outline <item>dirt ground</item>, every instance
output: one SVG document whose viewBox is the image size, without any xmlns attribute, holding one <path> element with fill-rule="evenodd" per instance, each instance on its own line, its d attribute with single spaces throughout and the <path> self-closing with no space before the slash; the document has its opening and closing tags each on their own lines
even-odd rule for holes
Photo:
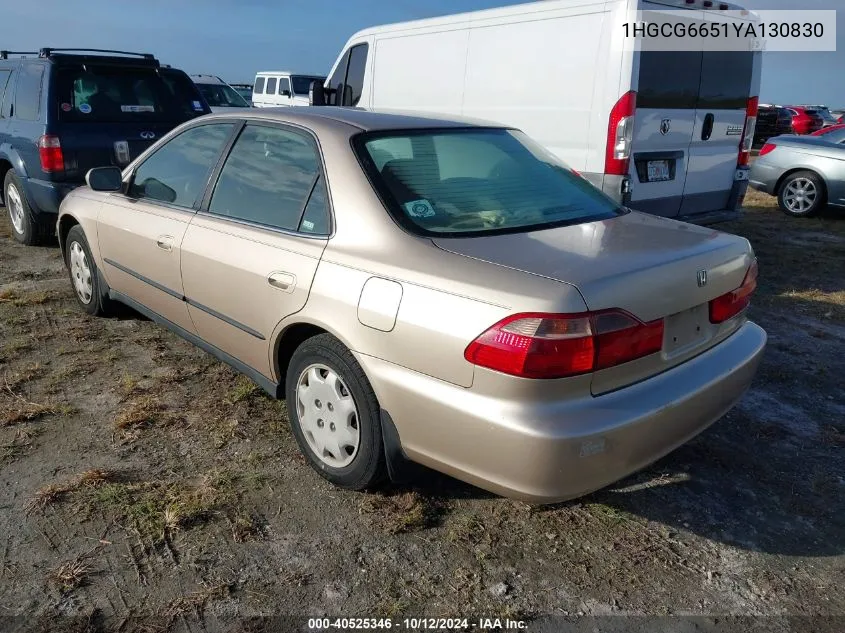
<svg viewBox="0 0 845 633">
<path fill-rule="evenodd" d="M 132 313 L 113 319 L 90 319 L 76 307 L 57 247 L 22 247 L 12 240 L 3 219 L 0 238 L 0 631 L 24 622 L 76 630 L 216 630 L 254 616 L 499 616 L 537 621 L 544 615 L 642 615 L 845 616 L 845 396 L 845 214 L 828 213 L 819 220 L 795 220 L 780 214 L 769 197 L 752 193 L 744 219 L 720 228 L 749 238 L 758 254 L 762 281 L 750 316 L 769 332 L 769 346 L 761 373 L 742 403 L 707 432 L 647 470 L 585 499 L 542 509 L 499 498 L 429 471 L 420 471 L 407 483 L 373 495 L 339 491 L 320 479 L 301 458 L 286 419 L 284 403 L 269 400 L 248 380 L 172 334 Z"/>
</svg>

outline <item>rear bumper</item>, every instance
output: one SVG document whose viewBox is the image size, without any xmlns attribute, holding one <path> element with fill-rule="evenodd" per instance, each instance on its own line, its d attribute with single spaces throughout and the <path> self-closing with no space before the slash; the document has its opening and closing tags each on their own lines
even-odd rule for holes
<svg viewBox="0 0 845 633">
<path fill-rule="evenodd" d="M 686 363 L 640 383 L 599 397 L 581 396 L 564 400 L 515 402 L 484 396 L 370 357 L 358 355 L 383 407 L 393 418 L 404 452 L 410 459 L 490 491 L 532 503 L 551 503 L 578 497 L 604 487 L 652 463 L 700 433 L 726 413 L 745 392 L 754 377 L 766 346 L 766 332 L 750 321 L 722 343 Z"/>
<path fill-rule="evenodd" d="M 749 185 L 754 189 L 772 195 L 776 194 L 777 183 L 780 177 L 784 172 L 784 168 L 768 164 L 765 161 L 758 158 L 753 167 L 750 174 Z"/>
<path fill-rule="evenodd" d="M 60 203 L 70 192 L 81 185 L 81 183 L 60 183 L 29 178 L 25 181 L 24 185 L 30 206 L 35 214 L 58 214 Z"/>
</svg>

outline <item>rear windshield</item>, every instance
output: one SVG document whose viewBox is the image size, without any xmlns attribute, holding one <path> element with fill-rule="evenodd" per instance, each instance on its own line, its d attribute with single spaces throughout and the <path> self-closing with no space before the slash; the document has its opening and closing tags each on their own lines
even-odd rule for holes
<svg viewBox="0 0 845 633">
<path fill-rule="evenodd" d="M 292 89 L 294 94 L 301 95 L 305 95 L 309 94 L 311 82 L 323 78 L 314 76 L 291 76 Z"/>
<path fill-rule="evenodd" d="M 196 85 L 209 106 L 214 107 L 249 107 L 249 105 L 241 95 L 233 88 L 225 84 L 219 84 L 197 83 Z"/>
<path fill-rule="evenodd" d="M 58 103 L 60 119 L 66 121 L 91 122 L 181 122 L 209 112 L 193 82 L 181 71 L 162 69 L 157 73 L 154 69 L 141 68 L 81 66 L 77 67 L 61 67 L 58 76 Z"/>
<path fill-rule="evenodd" d="M 615 203 L 556 159 L 553 155 L 517 131 L 473 128 L 363 134 L 356 137 L 353 144 L 365 169 L 396 219 L 413 232 L 430 235 L 460 235 L 523 231 L 611 218 L 623 212 Z"/>
</svg>

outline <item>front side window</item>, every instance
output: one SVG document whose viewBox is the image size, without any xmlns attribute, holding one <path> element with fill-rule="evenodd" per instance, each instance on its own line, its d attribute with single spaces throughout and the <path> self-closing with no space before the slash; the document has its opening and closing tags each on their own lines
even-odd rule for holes
<svg viewBox="0 0 845 633">
<path fill-rule="evenodd" d="M 23 64 L 20 69 L 18 79 L 14 114 L 18 118 L 26 120 L 37 120 L 39 116 L 44 68 L 43 64 Z"/>
<path fill-rule="evenodd" d="M 265 82 L 265 77 L 257 77 L 255 81 L 254 87 L 253 89 L 254 93 L 258 94 L 262 94 L 264 90 Z"/>
<path fill-rule="evenodd" d="M 184 73 L 165 69 L 131 68 L 84 66 L 60 67 L 57 84 L 59 117 L 62 121 L 75 122 L 136 122 L 140 123 L 161 122 L 180 123 L 208 112 L 195 85 Z"/>
<path fill-rule="evenodd" d="M 290 95 L 291 89 L 290 84 L 290 80 L 287 78 L 280 78 L 278 86 L 278 95 Z"/>
<path fill-rule="evenodd" d="M 292 76 L 291 78 L 293 93 L 297 95 L 308 95 L 310 91 L 310 87 L 313 81 L 318 80 L 324 80 L 324 77 L 310 76 Z"/>
<path fill-rule="evenodd" d="M 135 171 L 128 194 L 130 197 L 166 203 L 185 208 L 192 208 L 205 189 L 209 172 L 217 161 L 220 153 L 233 129 L 233 123 L 222 123 L 197 126 L 189 129 L 169 141 L 143 162 Z"/>
<path fill-rule="evenodd" d="M 248 124 L 235 143 L 220 175 L 209 205 L 209 212 L 221 216 L 290 231 L 302 230 L 309 233 L 327 232 L 328 213 L 325 190 L 318 185 L 322 179 L 317 147 L 311 138 L 300 133 L 280 128 Z"/>
<path fill-rule="evenodd" d="M 561 163 L 549 152 L 520 132 L 511 130 L 471 128 L 412 132 L 374 133 L 358 135 L 353 144 L 362 164 L 395 218 L 411 231 L 426 235 L 459 235 L 536 230 L 553 226 L 588 222 L 614 217 L 624 212 L 613 201 Z"/>
<path fill-rule="evenodd" d="M 368 44 L 361 44 L 353 47 L 350 51 L 349 62 L 342 106 L 357 106 L 361 98 L 363 91 L 363 87 L 368 50 Z"/>
<path fill-rule="evenodd" d="M 346 51 L 338 64 L 335 70 L 326 82 L 327 96 L 326 101 L 327 105 L 341 105 L 342 101 L 338 98 L 342 93 L 344 84 L 346 80 L 346 76 L 348 65 L 349 55 Z"/>
<path fill-rule="evenodd" d="M 266 89 L 265 93 L 271 95 L 276 93 L 277 79 L 278 78 L 272 77 L 267 79 Z"/>
</svg>

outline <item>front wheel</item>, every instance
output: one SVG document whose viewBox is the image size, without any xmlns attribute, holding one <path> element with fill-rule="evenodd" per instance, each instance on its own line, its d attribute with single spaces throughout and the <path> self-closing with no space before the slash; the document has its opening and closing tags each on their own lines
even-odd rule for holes
<svg viewBox="0 0 845 633">
<path fill-rule="evenodd" d="M 783 182 L 778 192 L 778 200 L 779 206 L 784 213 L 793 217 L 810 217 L 816 214 L 825 203 L 825 190 L 824 183 L 818 175 L 809 171 L 802 171 L 789 175 Z"/>
<path fill-rule="evenodd" d="M 288 416 L 299 447 L 313 468 L 326 479 L 338 487 L 356 490 L 372 488 L 383 479 L 386 473 L 386 459 L 384 454 L 378 402 L 366 375 L 351 353 L 339 340 L 328 334 L 321 334 L 303 342 L 293 355 L 287 372 L 286 393 Z"/>
<path fill-rule="evenodd" d="M 84 311 L 93 316 L 105 316 L 109 311 L 109 301 L 106 295 L 106 289 L 101 287 L 101 283 L 93 257 L 83 230 L 80 224 L 72 227 L 68 233 L 65 244 L 66 266 L 68 270 L 77 302 Z"/>
</svg>

